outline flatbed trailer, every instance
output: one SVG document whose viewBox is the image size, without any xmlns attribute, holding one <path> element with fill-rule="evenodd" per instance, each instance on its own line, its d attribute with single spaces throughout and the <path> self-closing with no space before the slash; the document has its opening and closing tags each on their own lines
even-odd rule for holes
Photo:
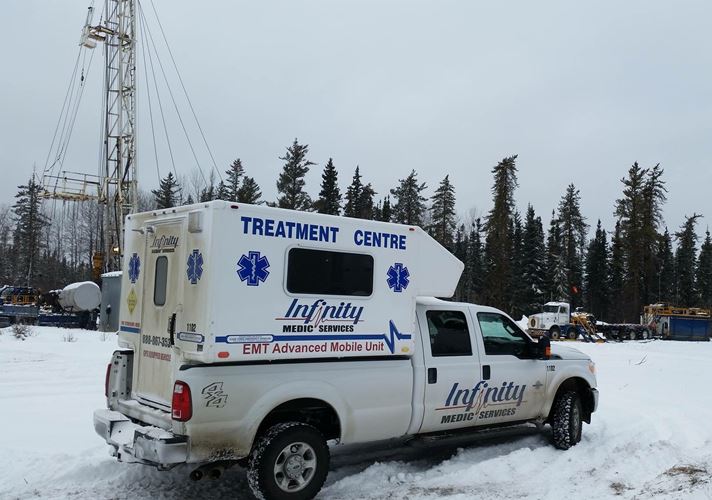
<svg viewBox="0 0 712 500">
<path fill-rule="evenodd" d="M 624 341 L 625 340 L 645 340 L 653 338 L 653 333 L 648 325 L 623 323 L 619 324 L 598 323 L 596 327 L 598 332 L 604 335 L 607 339 L 612 340 Z"/>
</svg>

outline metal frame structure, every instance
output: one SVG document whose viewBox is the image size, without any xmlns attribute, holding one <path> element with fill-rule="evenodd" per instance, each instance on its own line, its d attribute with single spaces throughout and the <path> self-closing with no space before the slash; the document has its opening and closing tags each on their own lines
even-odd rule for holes
<svg viewBox="0 0 712 500">
<path fill-rule="evenodd" d="M 137 41 L 136 20 L 136 0 L 106 0 L 105 5 L 106 18 L 104 25 L 90 29 L 90 36 L 103 37 L 105 52 L 105 105 L 104 152 L 103 171 L 99 173 L 104 180 L 98 199 L 105 207 L 104 223 L 105 227 L 105 255 L 110 256 L 105 262 L 106 270 L 120 269 L 121 250 L 123 246 L 123 221 L 127 214 L 136 211 L 138 195 L 137 191 L 136 118 L 136 45 Z"/>
<path fill-rule="evenodd" d="M 105 271 L 120 270 L 124 235 L 124 219 L 127 214 L 137 211 L 138 201 L 137 176 L 137 149 L 136 145 L 137 129 L 136 101 L 137 97 L 136 77 L 137 17 L 137 0 L 105 0 L 105 17 L 99 25 L 91 26 L 93 10 L 90 6 L 80 40 L 80 46 L 93 50 L 99 42 L 103 42 L 105 59 L 104 76 L 104 121 L 102 129 L 102 152 L 98 175 L 83 174 L 62 171 L 57 175 L 45 175 L 43 180 L 44 188 L 43 197 L 67 201 L 79 201 L 96 200 L 103 208 L 102 254 L 95 257 L 94 261 Z"/>
</svg>

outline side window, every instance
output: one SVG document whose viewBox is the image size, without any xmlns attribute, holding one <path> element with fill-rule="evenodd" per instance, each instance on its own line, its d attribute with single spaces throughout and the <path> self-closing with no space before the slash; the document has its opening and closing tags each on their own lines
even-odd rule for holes
<svg viewBox="0 0 712 500">
<path fill-rule="evenodd" d="M 154 305 L 159 306 L 165 305 L 166 301 L 168 266 L 168 260 L 166 256 L 159 256 L 156 260 L 154 287 L 154 298 L 153 296 Z"/>
<path fill-rule="evenodd" d="M 370 255 L 300 248 L 291 248 L 288 255 L 287 289 L 290 293 L 303 294 L 357 296 L 371 296 L 373 289 L 374 258 Z"/>
<path fill-rule="evenodd" d="M 496 313 L 478 313 L 477 317 L 482 333 L 485 351 L 486 355 L 513 355 L 519 357 L 523 357 L 527 351 L 529 340 L 523 332 L 510 320 L 504 316 Z"/>
<path fill-rule="evenodd" d="M 472 355 L 471 340 L 466 318 L 463 312 L 459 311 L 434 311 L 426 311 L 426 316 L 429 332 L 431 352 L 433 357 L 458 356 L 467 356 Z"/>
</svg>

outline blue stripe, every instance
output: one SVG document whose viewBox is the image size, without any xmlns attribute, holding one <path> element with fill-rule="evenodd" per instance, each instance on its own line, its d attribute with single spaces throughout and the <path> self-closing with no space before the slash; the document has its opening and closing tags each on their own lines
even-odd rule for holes
<svg viewBox="0 0 712 500">
<path fill-rule="evenodd" d="M 120 331 L 121 331 L 129 333 L 140 333 L 140 328 L 125 326 L 121 325 L 123 326 L 120 326 Z"/>
</svg>

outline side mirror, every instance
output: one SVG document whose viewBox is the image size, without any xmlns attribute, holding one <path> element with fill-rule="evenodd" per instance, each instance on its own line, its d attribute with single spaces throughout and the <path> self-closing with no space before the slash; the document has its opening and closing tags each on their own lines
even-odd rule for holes
<svg viewBox="0 0 712 500">
<path fill-rule="evenodd" d="M 538 351 L 538 355 L 539 359 L 549 360 L 551 356 L 551 345 L 549 337 L 547 335 L 543 335 L 539 337 L 537 345 Z"/>
</svg>

